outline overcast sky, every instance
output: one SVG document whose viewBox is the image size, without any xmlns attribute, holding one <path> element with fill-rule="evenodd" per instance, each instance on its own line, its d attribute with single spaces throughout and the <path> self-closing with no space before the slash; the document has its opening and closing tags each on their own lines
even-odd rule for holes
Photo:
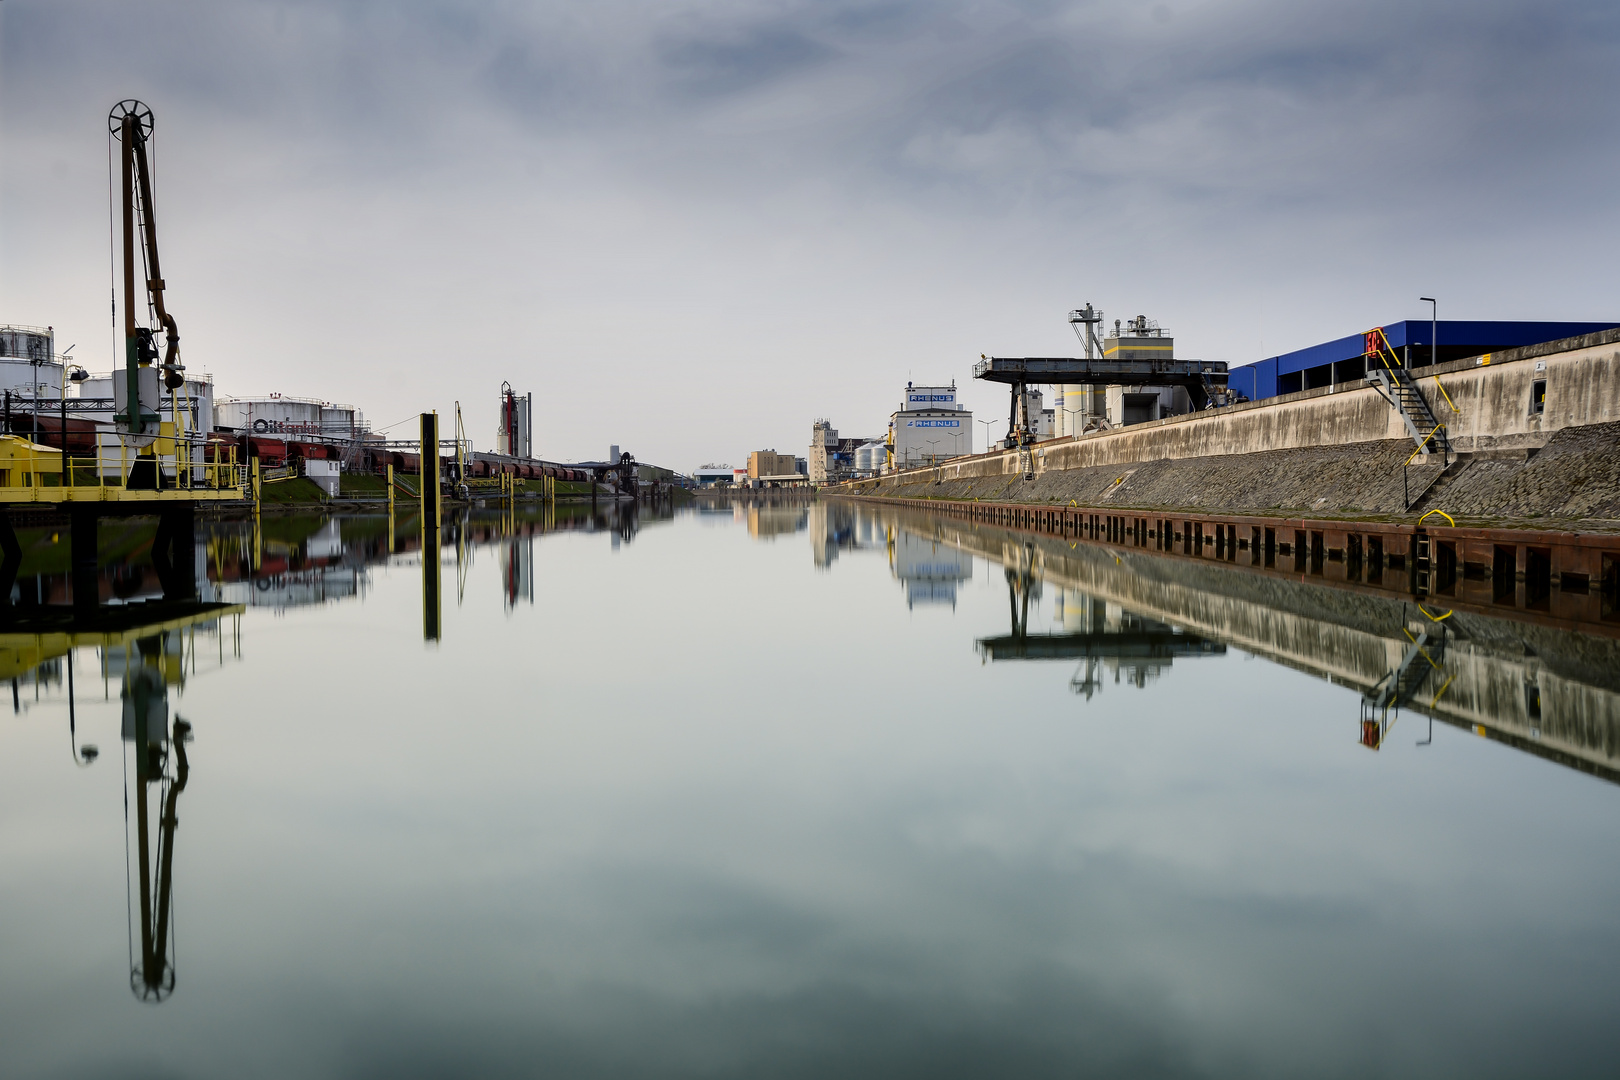
<svg viewBox="0 0 1620 1080">
<path fill-rule="evenodd" d="M 1067 310 L 1091 301 L 1113 318 L 1145 313 L 1176 333 L 1178 355 L 1243 362 L 1427 312 L 1418 295 L 1439 296 L 1442 318 L 1620 318 L 1614 267 L 1620 4 L 1591 2 L 892 2 L 293 2 L 3 0 L 0 17 L 0 321 L 51 325 L 94 370 L 112 367 L 106 113 L 119 98 L 138 97 L 154 108 L 163 267 L 189 367 L 214 373 L 221 394 L 281 393 L 355 402 L 378 427 L 460 399 L 474 443 L 490 448 L 499 383 L 535 393 L 537 453 L 557 459 L 601 458 L 610 443 L 681 470 L 768 447 L 804 454 L 814 417 L 829 416 L 844 435 L 881 433 L 906 381 L 965 383 L 979 354 L 1072 354 Z M 966 399 L 982 418 L 1006 414 L 1002 392 L 970 386 Z"/>
</svg>

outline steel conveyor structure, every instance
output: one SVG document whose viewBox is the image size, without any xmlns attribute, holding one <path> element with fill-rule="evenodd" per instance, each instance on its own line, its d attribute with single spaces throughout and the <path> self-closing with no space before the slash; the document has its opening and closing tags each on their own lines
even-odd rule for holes
<svg viewBox="0 0 1620 1080">
<path fill-rule="evenodd" d="M 1202 410 L 1210 401 L 1210 390 L 1226 387 L 1228 364 L 1222 361 L 1125 359 L 1023 358 L 986 357 L 974 366 L 973 378 L 1013 385 L 1015 392 L 1030 384 L 1078 385 L 1181 386 L 1186 388 L 1195 409 Z"/>
</svg>

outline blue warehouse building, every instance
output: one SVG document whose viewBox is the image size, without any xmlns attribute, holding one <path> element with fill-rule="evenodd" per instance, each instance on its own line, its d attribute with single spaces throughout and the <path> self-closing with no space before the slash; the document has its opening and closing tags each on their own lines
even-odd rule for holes
<svg viewBox="0 0 1620 1080">
<path fill-rule="evenodd" d="M 1438 327 L 1439 350 L 1436 356 L 1430 320 L 1407 320 L 1382 326 L 1391 347 L 1416 368 L 1544 342 L 1590 334 L 1620 326 L 1619 322 L 1439 321 Z M 1293 392 L 1358 381 L 1364 377 L 1364 334 L 1359 332 L 1349 336 L 1229 369 L 1228 386 L 1255 401 Z"/>
</svg>

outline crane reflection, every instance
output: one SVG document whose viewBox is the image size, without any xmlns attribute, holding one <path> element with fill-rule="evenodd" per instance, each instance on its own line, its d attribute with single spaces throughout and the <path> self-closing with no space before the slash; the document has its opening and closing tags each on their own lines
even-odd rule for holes
<svg viewBox="0 0 1620 1080">
<path fill-rule="evenodd" d="M 189 782 L 192 724 L 176 713 L 171 720 L 170 691 L 178 693 L 203 661 L 213 667 L 209 637 L 218 637 L 220 665 L 227 659 L 224 619 L 230 616 L 234 625 L 245 607 L 233 604 L 161 601 L 107 606 L 86 612 L 48 607 L 26 611 L 0 608 L 0 676 L 10 676 L 16 710 L 24 707 L 17 692 L 20 681 L 32 681 L 36 691 L 65 682 L 70 748 L 76 766 L 87 769 L 101 757 L 94 743 L 80 742 L 82 672 L 76 652 L 93 648 L 98 654 L 108 702 L 116 679 L 124 775 L 129 988 L 138 1000 L 156 1003 L 168 999 L 176 985 L 174 878 L 180 799 Z M 240 656 L 239 634 L 232 633 L 231 658 Z"/>
</svg>

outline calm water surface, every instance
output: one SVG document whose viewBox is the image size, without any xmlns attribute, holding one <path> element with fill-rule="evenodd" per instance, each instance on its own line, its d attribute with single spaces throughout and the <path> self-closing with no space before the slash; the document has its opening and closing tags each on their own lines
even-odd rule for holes
<svg viewBox="0 0 1620 1080">
<path fill-rule="evenodd" d="M 72 720 L 62 645 L 7 637 L 14 707 L 1 721 L 0 1074 L 23 1077 L 1613 1076 L 1620 1060 L 1620 654 L 1611 641 L 1458 612 L 1443 628 L 1399 603 L 1228 570 L 851 507 L 759 504 L 628 518 L 507 521 L 492 513 L 450 528 L 439 554 L 440 640 L 424 642 L 424 565 L 408 522 L 392 545 L 382 519 L 278 520 L 200 530 L 208 596 L 240 609 L 71 650 Z M 34 537 L 23 606 L 60 593 L 48 536 Z M 1403 665 L 1430 664 L 1399 708 L 1370 710 L 1363 696 Z M 132 561 L 109 574 L 109 592 L 135 601 L 153 591 L 132 535 Z"/>
</svg>

